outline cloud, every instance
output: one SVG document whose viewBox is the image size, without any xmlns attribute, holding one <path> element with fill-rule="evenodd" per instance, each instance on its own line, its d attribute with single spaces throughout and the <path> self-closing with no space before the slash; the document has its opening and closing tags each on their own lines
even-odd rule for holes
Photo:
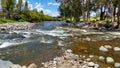
<svg viewBox="0 0 120 68">
<path fill-rule="evenodd" d="M 59 12 L 50 10 L 49 9 L 45 9 L 43 5 L 39 2 L 37 2 L 34 4 L 28 3 L 28 6 L 30 10 L 37 9 L 37 11 L 41 11 L 42 10 L 43 11 L 45 15 L 49 15 L 54 17 L 59 15 Z M 34 6 L 34 7 L 33 8 L 33 6 Z"/>
<path fill-rule="evenodd" d="M 54 11 L 48 10 L 50 9 L 45 9 L 44 12 L 44 14 L 49 15 L 54 17 L 59 16 L 59 13 Z"/>
<path fill-rule="evenodd" d="M 43 5 L 42 4 L 37 2 L 36 4 L 35 2 L 35 9 L 37 9 L 39 11 L 44 10 Z"/>
<path fill-rule="evenodd" d="M 48 2 L 48 5 L 57 6 L 59 6 L 59 3 Z"/>
</svg>

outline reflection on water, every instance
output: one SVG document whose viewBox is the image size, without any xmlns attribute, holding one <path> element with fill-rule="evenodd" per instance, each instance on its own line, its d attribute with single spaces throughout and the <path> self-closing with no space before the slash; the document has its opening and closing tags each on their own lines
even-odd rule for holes
<svg viewBox="0 0 120 68">
<path fill-rule="evenodd" d="M 80 55 L 84 55 L 88 56 L 90 55 L 94 55 L 97 57 L 102 56 L 107 57 L 109 56 L 115 59 L 116 62 L 120 62 L 119 56 L 120 58 L 120 52 L 115 52 L 113 49 L 108 52 L 101 52 L 99 51 L 99 47 L 105 45 L 110 45 L 114 48 L 115 47 L 120 47 L 120 42 L 119 44 L 120 38 L 120 32 L 97 32 L 93 30 L 83 29 L 74 28 L 70 27 L 63 27 L 62 24 L 64 23 L 56 21 L 54 22 L 44 22 L 40 24 L 37 24 L 33 29 L 29 30 L 17 30 L 6 32 L 0 32 L 0 59 L 11 60 L 12 62 L 21 64 L 26 65 L 34 62 L 35 63 L 39 65 L 43 62 L 47 61 L 55 57 L 55 56 L 59 56 L 62 55 L 62 50 L 61 52 L 60 46 L 65 47 L 63 48 L 68 48 L 72 49 L 74 53 Z M 101 62 L 105 65 L 108 65 L 104 63 L 106 62 Z"/>
</svg>

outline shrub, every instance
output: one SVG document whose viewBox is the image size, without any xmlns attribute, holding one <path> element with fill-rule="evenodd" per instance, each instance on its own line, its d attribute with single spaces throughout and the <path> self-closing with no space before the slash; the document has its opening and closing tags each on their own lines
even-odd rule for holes
<svg viewBox="0 0 120 68">
<path fill-rule="evenodd" d="M 23 14 L 17 14 L 13 16 L 13 19 L 18 20 L 16 21 L 22 22 L 26 21 L 26 16 Z"/>
</svg>

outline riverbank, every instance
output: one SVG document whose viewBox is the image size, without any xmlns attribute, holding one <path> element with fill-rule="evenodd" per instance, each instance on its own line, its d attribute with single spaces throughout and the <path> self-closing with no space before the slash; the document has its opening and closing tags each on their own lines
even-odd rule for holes
<svg viewBox="0 0 120 68">
<path fill-rule="evenodd" d="M 97 63 L 93 56 L 87 57 L 80 55 L 81 56 L 73 54 L 71 49 L 67 49 L 69 50 L 65 50 L 63 54 L 63 56 L 54 58 L 54 59 L 48 62 L 44 62 L 40 65 L 42 65 L 42 67 L 36 67 L 38 66 L 34 63 L 33 63 L 28 66 L 22 66 L 18 64 L 13 64 L 13 63 L 9 61 L 5 61 L 1 60 L 0 62 L 1 64 L 0 65 L 1 67 L 0 68 L 99 68 L 99 64 L 97 64 Z"/>
<path fill-rule="evenodd" d="M 15 23 L 10 23 L 0 24 L 0 28 L 1 32 L 3 30 L 27 30 L 32 29 L 32 27 L 37 23 L 24 22 L 17 22 Z"/>
</svg>

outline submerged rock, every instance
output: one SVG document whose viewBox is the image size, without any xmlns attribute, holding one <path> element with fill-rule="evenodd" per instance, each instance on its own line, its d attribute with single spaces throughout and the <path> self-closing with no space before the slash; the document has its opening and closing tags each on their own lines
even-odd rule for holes
<svg viewBox="0 0 120 68">
<path fill-rule="evenodd" d="M 112 49 L 112 46 L 108 45 L 104 45 L 104 47 L 108 49 Z"/>
<path fill-rule="evenodd" d="M 114 63 L 115 62 L 113 58 L 111 57 L 107 57 L 106 60 L 107 63 Z"/>
<path fill-rule="evenodd" d="M 114 47 L 114 51 L 120 51 L 120 47 Z"/>
<path fill-rule="evenodd" d="M 103 56 L 99 56 L 99 60 L 102 61 L 106 60 L 105 59 Z"/>
<path fill-rule="evenodd" d="M 49 62 L 42 63 L 43 67 L 40 68 L 99 68 L 99 64 L 95 64 L 93 61 L 93 59 L 92 61 L 90 57 L 90 61 L 86 61 L 89 59 L 85 58 L 83 60 L 83 58 L 79 56 L 72 53 L 70 52 L 72 52 L 71 49 L 69 53 L 69 49 L 68 51 L 65 51 L 64 56 L 60 57 L 53 58 L 55 59 L 53 61 L 49 61 Z"/>
<path fill-rule="evenodd" d="M 108 52 L 109 50 L 103 46 L 102 45 L 99 49 L 99 51 Z"/>
<path fill-rule="evenodd" d="M 120 63 L 115 63 L 114 66 L 116 68 L 120 68 Z"/>
</svg>

